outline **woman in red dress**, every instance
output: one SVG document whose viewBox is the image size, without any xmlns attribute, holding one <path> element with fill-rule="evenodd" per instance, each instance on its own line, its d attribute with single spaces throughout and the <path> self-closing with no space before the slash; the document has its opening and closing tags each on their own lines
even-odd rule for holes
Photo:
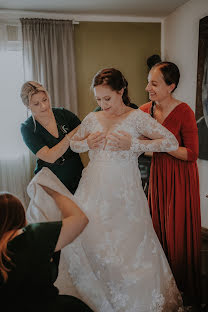
<svg viewBox="0 0 208 312">
<path fill-rule="evenodd" d="M 149 72 L 147 89 L 151 102 L 141 105 L 140 109 L 148 113 L 175 135 L 179 143 L 179 147 L 177 151 L 166 153 L 153 153 L 150 175 L 149 196 L 149 202 L 154 228 L 163 247 L 171 267 L 179 289 L 184 293 L 184 304 L 200 303 L 200 251 L 201 229 L 200 203 L 198 170 L 196 161 L 198 156 L 198 134 L 195 116 L 191 108 L 187 104 L 175 99 L 172 95 L 178 84 L 180 76 L 178 68 L 175 64 L 168 62 L 159 62 Z"/>
</svg>

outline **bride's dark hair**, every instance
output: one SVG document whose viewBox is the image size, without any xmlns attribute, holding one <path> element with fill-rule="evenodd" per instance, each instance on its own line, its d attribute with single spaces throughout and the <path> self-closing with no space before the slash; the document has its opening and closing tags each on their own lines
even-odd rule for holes
<svg viewBox="0 0 208 312">
<path fill-rule="evenodd" d="M 129 106 L 130 104 L 130 99 L 128 95 L 128 83 L 124 76 L 123 75 L 119 70 L 112 68 L 106 68 L 97 72 L 92 81 L 91 88 L 93 88 L 99 85 L 106 85 L 110 87 L 114 91 L 120 91 L 123 87 L 124 91 L 122 98 L 125 105 Z"/>
</svg>

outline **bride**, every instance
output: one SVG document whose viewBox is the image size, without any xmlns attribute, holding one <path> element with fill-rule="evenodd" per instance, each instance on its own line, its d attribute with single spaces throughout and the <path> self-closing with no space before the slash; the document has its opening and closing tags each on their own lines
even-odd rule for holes
<svg viewBox="0 0 208 312">
<path fill-rule="evenodd" d="M 71 140 L 70 146 L 72 150 L 78 153 L 89 151 L 89 164 L 84 170 L 77 190 L 74 196 L 79 202 L 90 221 L 84 232 L 71 244 L 65 248 L 64 253 L 72 280 L 84 301 L 96 312 L 170 312 L 183 311 L 182 300 L 164 253 L 153 228 L 146 197 L 143 190 L 138 165 L 138 156 L 147 151 L 166 152 L 178 149 L 178 144 L 174 135 L 146 113 L 129 107 L 130 102 L 128 96 L 128 83 L 120 71 L 112 68 L 101 70 L 95 75 L 92 85 L 96 100 L 102 111 L 90 113 L 86 116 L 77 132 Z M 140 135 L 147 136 L 148 140 L 139 140 Z"/>
</svg>

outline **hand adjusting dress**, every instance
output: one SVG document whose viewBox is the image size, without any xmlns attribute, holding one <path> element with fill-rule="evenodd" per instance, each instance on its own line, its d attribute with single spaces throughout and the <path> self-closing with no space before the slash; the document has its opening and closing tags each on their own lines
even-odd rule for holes
<svg viewBox="0 0 208 312">
<path fill-rule="evenodd" d="M 96 150 L 89 150 L 90 162 L 84 170 L 77 190 L 74 196 L 88 217 L 89 224 L 78 238 L 71 244 L 65 247 L 63 251 L 74 284 L 85 302 L 96 312 L 170 312 L 183 311 L 181 297 L 161 246 L 153 228 L 146 197 L 143 191 L 137 157 L 145 151 L 169 151 L 177 148 L 177 142 L 174 136 L 148 115 L 139 110 L 134 110 L 123 120 L 115 125 L 113 131 L 123 130 L 129 132 L 133 137 L 131 149 L 127 151 L 111 151 L 108 142 Z M 71 148 L 76 152 L 84 152 L 89 149 L 86 140 L 76 142 L 87 134 L 105 130 L 96 117 L 99 113 L 91 112 L 83 121 L 80 128 L 73 138 Z M 141 134 L 147 136 L 152 133 L 159 133 L 166 137 L 163 143 L 141 144 L 137 138 Z"/>
</svg>

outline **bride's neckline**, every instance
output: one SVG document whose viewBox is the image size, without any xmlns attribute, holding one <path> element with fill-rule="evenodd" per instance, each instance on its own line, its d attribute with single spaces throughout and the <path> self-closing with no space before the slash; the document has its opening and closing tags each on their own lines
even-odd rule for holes
<svg viewBox="0 0 208 312">
<path fill-rule="evenodd" d="M 103 119 L 111 121 L 114 121 L 114 119 L 116 123 L 117 120 L 121 121 L 119 120 L 124 120 L 136 109 L 131 108 L 125 112 L 121 113 L 123 114 L 113 116 L 111 117 L 106 116 L 108 115 L 103 114 L 103 111 L 98 112 L 94 112 L 97 114 L 96 118 L 99 119 L 98 116 L 101 115 L 103 116 Z"/>
<path fill-rule="evenodd" d="M 98 116 L 99 112 L 94 112 L 93 114 L 97 122 L 102 126 L 104 132 L 105 131 L 107 135 L 109 132 L 113 132 L 116 128 L 119 125 L 123 122 L 127 120 L 136 110 L 137 109 L 132 109 L 124 114 L 121 114 L 126 116 L 122 118 L 109 119 L 105 117 L 104 117 L 102 121 Z M 109 124 L 108 122 L 106 127 L 105 122 L 105 121 L 109 121 Z"/>
</svg>

